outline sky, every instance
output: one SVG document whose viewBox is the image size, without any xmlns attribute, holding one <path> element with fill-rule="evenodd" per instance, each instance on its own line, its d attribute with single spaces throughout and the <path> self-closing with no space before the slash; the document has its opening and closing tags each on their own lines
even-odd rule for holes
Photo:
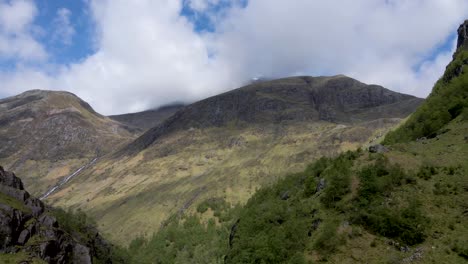
<svg viewBox="0 0 468 264">
<path fill-rule="evenodd" d="M 91 104 L 95 110 L 106 115 L 140 111 L 176 102 L 190 103 L 241 86 L 254 78 L 277 78 L 299 75 L 318 76 L 344 74 L 365 83 L 378 84 L 395 91 L 425 97 L 429 94 L 435 81 L 441 76 L 455 49 L 457 28 L 468 16 L 468 1 L 462 0 L 200 0 L 0 0 L 0 99 L 33 89 L 64 90 L 72 92 Z"/>
</svg>

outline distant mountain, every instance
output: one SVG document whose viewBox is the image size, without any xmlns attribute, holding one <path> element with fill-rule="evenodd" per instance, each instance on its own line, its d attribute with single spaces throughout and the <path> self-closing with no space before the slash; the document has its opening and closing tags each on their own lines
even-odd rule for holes
<svg viewBox="0 0 468 264">
<path fill-rule="evenodd" d="M 295 77 L 256 83 L 188 105 L 115 152 L 99 160 L 47 199 L 49 203 L 63 207 L 81 208 L 99 221 L 103 232 L 110 234 L 110 238 L 125 245 L 134 234 L 152 232 L 172 216 L 194 211 L 198 204 L 207 199 L 218 198 L 233 204 L 246 202 L 256 189 L 269 184 L 288 172 L 301 171 L 307 163 L 323 156 L 334 156 L 343 151 L 356 149 L 380 140 L 383 134 L 400 123 L 402 119 L 412 113 L 423 100 L 415 97 L 394 92 L 377 85 L 368 85 L 344 76 L 327 77 Z"/>
<path fill-rule="evenodd" d="M 367 85 L 346 76 L 340 75 L 332 77 L 295 77 L 256 83 L 222 94 L 189 105 L 143 135 L 134 142 L 128 144 L 124 152 L 138 152 L 149 146 L 162 135 L 178 130 L 193 128 L 221 127 L 230 123 L 236 126 L 245 126 L 249 124 L 278 124 L 288 122 L 302 122 L 325 121 L 336 123 L 349 124 L 363 122 L 383 118 L 403 118 L 412 112 L 423 100 L 413 96 L 397 93 L 376 85 Z"/>
<path fill-rule="evenodd" d="M 130 127 L 134 127 L 138 129 L 143 132 L 159 124 L 179 110 L 183 108 L 185 104 L 171 104 L 156 109 L 139 112 L 135 113 L 131 113 L 119 115 L 113 115 L 108 117 Z"/>
<path fill-rule="evenodd" d="M 97 113 L 85 102 L 73 94 L 66 92 L 32 90 L 13 97 L 6 98 L 0 100 L 0 163 L 4 164 L 7 168 L 30 177 L 23 178 L 27 185 L 31 186 L 30 191 L 34 194 L 38 195 L 46 190 L 48 186 L 53 184 L 61 177 L 65 176 L 95 158 L 109 152 L 117 146 L 134 138 L 134 134 L 129 127 Z"/>
</svg>

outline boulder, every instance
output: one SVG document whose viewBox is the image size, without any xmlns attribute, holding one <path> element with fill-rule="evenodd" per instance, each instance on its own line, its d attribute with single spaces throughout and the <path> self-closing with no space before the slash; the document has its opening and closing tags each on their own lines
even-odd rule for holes
<svg viewBox="0 0 468 264">
<path fill-rule="evenodd" d="M 0 184 L 8 186 L 16 189 L 23 190 L 24 190 L 24 187 L 22 181 L 17 177 L 16 177 L 14 173 L 6 171 L 4 171 L 3 167 L 0 166 Z"/>
<path fill-rule="evenodd" d="M 34 217 L 39 217 L 44 211 L 44 205 L 39 199 L 30 197 L 30 198 L 26 200 L 25 204 L 31 211 Z"/>
<path fill-rule="evenodd" d="M 17 241 L 17 244 L 22 245 L 26 244 L 29 239 L 31 235 L 30 231 L 28 229 L 24 229 L 20 234 Z"/>
<path fill-rule="evenodd" d="M 369 152 L 374 153 L 384 153 L 389 151 L 390 150 L 386 147 L 380 144 L 375 145 L 369 147 Z"/>
<path fill-rule="evenodd" d="M 39 218 L 39 222 L 44 226 L 50 228 L 57 228 L 58 226 L 58 224 L 56 218 L 52 216 L 44 214 L 45 215 L 40 216 Z"/>
<path fill-rule="evenodd" d="M 90 253 L 90 249 L 80 244 L 75 244 L 75 245 L 73 248 L 73 263 L 88 264 L 92 264 L 92 259 Z"/>
</svg>

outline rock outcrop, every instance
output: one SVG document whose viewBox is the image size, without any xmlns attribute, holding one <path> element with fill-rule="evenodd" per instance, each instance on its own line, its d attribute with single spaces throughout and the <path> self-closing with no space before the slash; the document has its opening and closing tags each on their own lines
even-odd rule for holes
<svg viewBox="0 0 468 264">
<path fill-rule="evenodd" d="M 458 34 L 457 49 L 468 49 L 468 20 L 465 20 L 463 24 L 462 23 L 458 29 Z"/>
<path fill-rule="evenodd" d="M 27 252 L 31 256 L 43 259 L 49 263 L 92 263 L 92 258 L 95 250 L 87 245 L 80 243 L 79 240 L 60 228 L 60 224 L 55 217 L 51 215 L 45 205 L 38 199 L 31 196 L 24 188 L 22 181 L 11 172 L 4 171 L 3 167 L 0 166 L 0 253 L 15 253 L 19 251 Z M 96 239 L 101 239 L 96 232 Z"/>
</svg>

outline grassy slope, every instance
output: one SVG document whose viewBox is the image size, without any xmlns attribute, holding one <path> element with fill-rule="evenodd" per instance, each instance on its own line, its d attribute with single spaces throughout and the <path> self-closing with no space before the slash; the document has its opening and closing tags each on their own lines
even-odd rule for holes
<svg viewBox="0 0 468 264">
<path fill-rule="evenodd" d="M 305 124 L 301 123 L 283 127 L 251 127 L 240 130 L 233 127 L 229 129 L 212 129 L 184 131 L 166 138 L 155 148 L 150 149 L 130 160 L 120 160 L 104 159 L 87 173 L 74 180 L 71 185 L 51 197 L 50 202 L 55 205 L 70 208 L 80 207 L 95 217 L 101 228 L 112 240 L 128 245 L 128 238 L 150 233 L 159 228 L 160 224 L 174 214 L 185 211 L 192 212 L 201 201 L 213 197 L 220 197 L 233 204 L 246 202 L 259 187 L 274 182 L 288 171 L 301 171 L 307 163 L 323 155 L 332 156 L 344 150 L 355 149 L 394 126 L 400 120 L 388 120 L 354 127 L 339 126 L 329 123 Z"/>
</svg>

